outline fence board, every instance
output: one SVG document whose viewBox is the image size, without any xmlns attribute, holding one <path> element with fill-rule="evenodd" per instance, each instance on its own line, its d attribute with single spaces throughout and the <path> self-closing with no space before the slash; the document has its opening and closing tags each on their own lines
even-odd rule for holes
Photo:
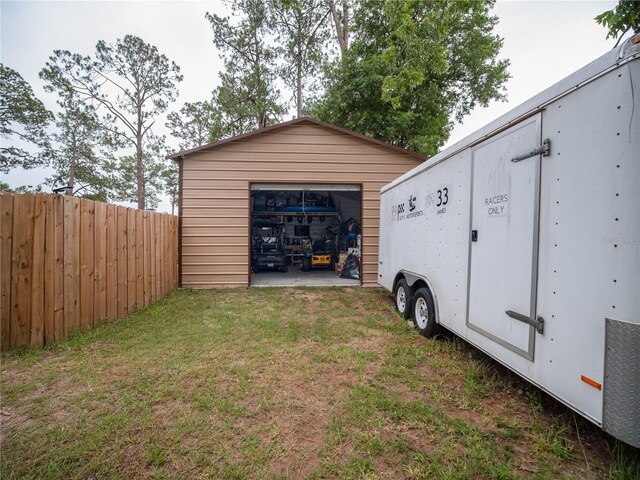
<svg viewBox="0 0 640 480">
<path fill-rule="evenodd" d="M 44 344 L 53 342 L 55 338 L 55 295 L 56 291 L 55 278 L 55 212 L 54 197 L 45 196 L 45 217 L 44 262 L 44 281 L 46 287 L 44 293 Z"/>
<path fill-rule="evenodd" d="M 13 195 L 4 193 L 0 195 L 0 345 L 3 350 L 9 348 L 11 341 L 11 270 L 13 228 L 12 230 L 14 198 Z"/>
<path fill-rule="evenodd" d="M 48 341 L 59 341 L 65 337 L 64 285 L 64 197 L 58 195 L 51 197 L 53 201 L 54 218 L 52 223 L 54 224 L 54 247 L 53 249 L 55 258 L 54 265 L 54 337 Z"/>
<path fill-rule="evenodd" d="M 177 266 L 170 263 L 177 260 L 177 224 L 175 216 L 140 211 L 69 196 L 1 194 L 0 199 L 0 315 L 0 341 L 3 350 L 18 345 L 41 346 L 62 339 L 77 328 L 89 328 L 106 320 L 120 318 L 163 297 L 175 287 Z"/>
<path fill-rule="evenodd" d="M 66 336 L 80 327 L 80 264 L 79 260 L 80 248 L 80 199 L 69 196 L 65 196 L 64 201 L 64 335 Z"/>
<path fill-rule="evenodd" d="M 118 247 L 117 210 L 115 205 L 106 205 L 106 228 L 105 232 L 106 244 L 106 318 L 110 320 L 114 320 L 118 318 Z"/>
<path fill-rule="evenodd" d="M 81 199 L 80 204 L 80 210 L 81 214 L 80 219 L 80 325 L 81 329 L 88 329 L 94 325 L 94 309 L 93 307 L 94 299 L 94 215 L 95 211 L 93 201 L 86 199 Z"/>
<path fill-rule="evenodd" d="M 144 302 L 144 306 L 149 305 L 151 296 L 150 287 L 151 268 L 150 263 L 150 225 L 148 212 L 143 212 L 143 263 L 143 282 Z"/>
<path fill-rule="evenodd" d="M 155 254 L 152 258 L 154 259 L 156 267 L 156 278 L 155 299 L 159 300 L 163 297 L 162 292 L 160 289 L 160 285 L 162 285 L 162 237 L 160 234 L 161 230 L 160 225 L 165 215 L 154 215 L 154 222 L 155 232 L 153 236 L 156 240 L 154 243 L 155 250 Z"/>
<path fill-rule="evenodd" d="M 128 263 L 128 212 L 127 208 L 117 208 L 117 238 L 118 260 L 118 269 L 117 273 L 118 277 L 118 293 L 117 308 L 119 318 L 126 316 L 128 312 Z"/>
<path fill-rule="evenodd" d="M 167 256 L 169 245 L 170 243 L 168 238 L 169 232 L 169 216 L 164 216 L 162 223 L 163 233 L 162 231 L 163 243 L 163 264 L 162 268 L 163 272 L 163 290 L 162 295 L 165 296 L 171 290 L 168 284 L 168 281 L 170 277 L 169 270 L 167 263 L 169 260 Z"/>
<path fill-rule="evenodd" d="M 11 346 L 30 344 L 30 318 L 31 312 L 32 274 L 34 200 L 35 195 L 26 195 L 14 203 L 12 256 L 11 322 Z"/>
<path fill-rule="evenodd" d="M 99 202 L 95 202 L 94 207 L 95 211 L 94 216 L 94 287 L 93 295 L 94 299 L 93 305 L 94 309 L 94 323 L 102 321 L 107 318 L 107 294 L 106 285 L 107 267 L 106 263 L 107 259 L 106 242 L 107 223 L 106 210 L 107 204 Z"/>
<path fill-rule="evenodd" d="M 45 245 L 46 223 L 46 196 L 42 195 L 35 195 L 34 200 L 34 217 L 32 265 L 31 319 L 30 338 L 30 345 L 35 346 L 44 346 L 45 285 Z"/>
<path fill-rule="evenodd" d="M 131 209 L 127 210 L 128 234 L 128 280 L 127 284 L 128 292 L 128 311 L 131 312 L 138 307 L 136 283 L 137 281 L 136 264 L 136 249 L 137 245 L 136 236 L 136 215 L 135 210 Z"/>
<path fill-rule="evenodd" d="M 150 303 L 155 303 L 158 297 L 157 293 L 156 278 L 156 271 L 157 267 L 156 264 L 157 256 L 156 254 L 158 237 L 156 229 L 155 215 L 149 215 L 149 228 L 151 241 L 149 245 L 150 255 Z"/>
<path fill-rule="evenodd" d="M 139 210 L 134 211 L 135 216 L 136 232 L 135 238 L 136 246 L 135 254 L 136 252 L 136 295 L 138 308 L 145 306 L 144 297 L 144 240 L 143 217 L 143 211 Z"/>
</svg>

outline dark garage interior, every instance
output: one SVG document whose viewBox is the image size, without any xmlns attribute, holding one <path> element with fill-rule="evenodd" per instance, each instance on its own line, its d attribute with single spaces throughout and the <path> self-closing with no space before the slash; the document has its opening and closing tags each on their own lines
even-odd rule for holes
<svg viewBox="0 0 640 480">
<path fill-rule="evenodd" d="M 360 185 L 320 185 L 252 184 L 251 189 L 251 222 L 251 284 L 255 286 L 361 286 L 360 263 L 362 239 L 361 235 L 362 195 Z"/>
</svg>

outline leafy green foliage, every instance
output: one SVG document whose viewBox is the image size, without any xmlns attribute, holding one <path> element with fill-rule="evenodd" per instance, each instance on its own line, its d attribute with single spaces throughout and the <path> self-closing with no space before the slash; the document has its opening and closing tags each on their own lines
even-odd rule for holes
<svg viewBox="0 0 640 480">
<path fill-rule="evenodd" d="M 0 192 L 25 194 L 24 193 L 42 193 L 42 186 L 40 185 L 35 186 L 29 185 L 24 185 L 17 187 L 12 187 L 7 183 L 0 180 Z"/>
<path fill-rule="evenodd" d="M 279 99 L 279 91 L 276 86 L 276 75 L 274 67 L 276 51 L 269 41 L 271 24 L 267 4 L 260 0 L 234 0 L 231 4 L 233 21 L 229 18 L 207 13 L 205 18 L 210 22 L 214 38 L 214 43 L 223 53 L 225 71 L 220 73 L 221 84 L 214 93 L 215 100 L 222 115 L 228 134 L 235 135 L 278 122 L 284 112 L 284 108 Z"/>
<path fill-rule="evenodd" d="M 447 138 L 453 126 L 452 119 L 460 120 L 477 105 L 486 106 L 491 100 L 504 98 L 503 87 L 508 77 L 508 61 L 497 59 L 503 40 L 491 32 L 499 19 L 489 14 L 494 0 L 483 1 L 461 0 L 454 1 L 438 0 L 427 2 L 419 0 L 362 0 L 355 11 L 353 29 L 354 38 L 341 62 L 332 69 L 326 94 L 314 108 L 314 113 L 321 119 L 427 155 L 434 154 Z"/>
<path fill-rule="evenodd" d="M 144 208 L 157 208 L 161 196 L 165 189 L 164 174 L 170 163 L 165 159 L 167 152 L 165 136 L 150 135 L 146 137 L 143 147 L 144 155 L 142 163 L 142 171 L 139 175 L 137 169 L 138 163 L 136 157 L 132 155 L 128 155 L 115 159 L 111 159 L 105 162 L 105 169 L 108 174 L 112 198 L 117 201 L 135 202 L 138 198 L 138 180 L 142 181 L 144 195 Z"/>
<path fill-rule="evenodd" d="M 46 127 L 53 117 L 43 104 L 35 95 L 31 87 L 18 72 L 0 63 L 0 135 L 3 140 L 3 144 L 0 148 L 0 172 L 6 173 L 11 169 L 18 166 L 28 169 L 42 165 L 44 161 L 39 155 L 31 153 L 24 149 L 13 145 L 7 146 L 6 141 L 19 139 L 24 142 L 33 144 L 41 148 L 46 146 Z"/>
<path fill-rule="evenodd" d="M 161 173 L 161 180 L 164 193 L 169 196 L 172 209 L 171 213 L 174 215 L 175 209 L 178 205 L 179 195 L 179 172 L 177 164 L 173 161 L 169 161 Z"/>
<path fill-rule="evenodd" d="M 604 27 L 608 28 L 607 39 L 612 38 L 618 38 L 618 43 L 623 35 L 630 30 L 634 32 L 640 32 L 640 2 L 636 0 L 619 0 L 618 4 L 614 9 L 606 11 L 595 17 L 596 22 Z"/>
<path fill-rule="evenodd" d="M 49 135 L 46 149 L 43 155 L 49 166 L 54 169 L 54 174 L 44 181 L 53 188 L 61 188 L 66 186 L 66 194 L 87 197 L 102 201 L 108 201 L 110 188 L 108 179 L 103 170 L 105 158 L 111 151 L 116 141 L 102 128 L 95 108 L 89 103 L 84 102 L 75 91 L 58 84 L 46 83 L 45 91 L 57 93 L 60 110 L 56 115 L 54 132 Z"/>
<path fill-rule="evenodd" d="M 92 103 L 106 112 L 100 120 L 100 125 L 123 145 L 132 149 L 135 162 L 135 173 L 134 180 L 138 208 L 145 208 L 145 170 L 154 170 L 144 166 L 145 159 L 154 157 L 143 150 L 150 143 L 147 139 L 158 115 L 164 112 L 177 96 L 176 84 L 182 80 L 179 67 L 158 51 L 156 47 L 133 35 L 126 35 L 123 39 L 119 39 L 112 45 L 100 40 L 97 44 L 94 58 L 86 57 L 63 50 L 55 50 L 39 76 L 59 90 L 73 90 L 81 100 Z"/>
<path fill-rule="evenodd" d="M 194 103 L 186 102 L 179 112 L 172 112 L 168 115 L 166 125 L 171 131 L 172 136 L 178 139 L 180 148 L 184 150 L 204 145 L 209 142 L 222 138 L 223 132 L 220 115 L 213 101 L 199 101 Z"/>
</svg>

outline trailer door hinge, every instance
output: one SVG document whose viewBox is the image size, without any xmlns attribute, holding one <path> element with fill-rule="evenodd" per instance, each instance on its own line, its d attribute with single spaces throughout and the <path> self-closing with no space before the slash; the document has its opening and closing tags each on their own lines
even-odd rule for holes
<svg viewBox="0 0 640 480">
<path fill-rule="evenodd" d="M 550 155 L 550 140 L 548 138 L 544 140 L 542 145 L 531 150 L 525 153 L 520 154 L 512 158 L 510 162 L 516 163 L 526 159 L 540 154 L 545 157 Z"/>
<path fill-rule="evenodd" d="M 544 319 L 541 317 L 537 317 L 536 319 L 532 319 L 529 317 L 519 313 L 509 310 L 508 309 L 505 313 L 510 317 L 514 319 L 535 327 L 536 331 L 542 335 L 544 328 Z"/>
</svg>

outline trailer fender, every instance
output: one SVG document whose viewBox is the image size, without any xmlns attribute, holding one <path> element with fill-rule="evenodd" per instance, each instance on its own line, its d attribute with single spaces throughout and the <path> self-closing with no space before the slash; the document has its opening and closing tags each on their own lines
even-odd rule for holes
<svg viewBox="0 0 640 480">
<path fill-rule="evenodd" d="M 410 287 L 415 291 L 419 288 L 424 287 L 428 289 L 431 294 L 434 303 L 435 317 L 436 323 L 440 324 L 438 301 L 437 295 L 432 285 L 432 284 L 426 276 L 405 270 L 401 270 L 396 277 L 394 284 L 394 290 L 395 288 L 395 284 L 400 278 L 404 277 Z"/>
</svg>

